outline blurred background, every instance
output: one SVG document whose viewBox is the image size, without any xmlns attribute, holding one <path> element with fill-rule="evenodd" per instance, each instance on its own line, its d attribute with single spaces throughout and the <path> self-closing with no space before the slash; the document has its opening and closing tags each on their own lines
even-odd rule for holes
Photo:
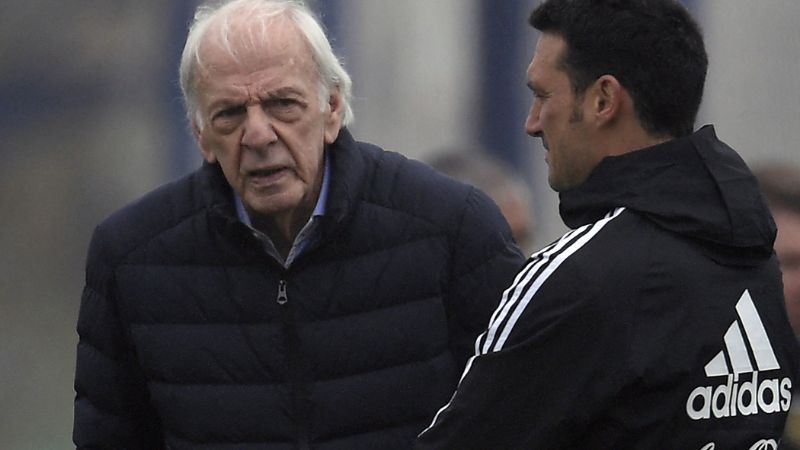
<svg viewBox="0 0 800 450">
<path fill-rule="evenodd" d="M 178 59 L 195 0 L 75 0 L 68 2 L 33 0 L 4 0 L 0 22 L 0 204 L 2 208 L 0 251 L 0 448 L 16 450 L 68 449 L 71 445 L 75 326 L 81 292 L 86 248 L 94 225 L 114 210 L 156 186 L 196 168 L 202 161 L 186 130 L 176 77 Z M 525 21 L 536 0 L 318 0 L 311 3 L 324 20 L 337 50 L 354 79 L 356 123 L 350 129 L 359 138 L 428 162 L 444 149 L 480 147 L 507 165 L 528 184 L 536 227 L 530 251 L 558 237 L 564 230 L 557 215 L 557 197 L 548 187 L 540 142 L 524 135 L 523 126 L 530 100 L 524 76 L 537 37 Z M 800 3 L 796 0 L 685 0 L 704 29 L 711 66 L 698 125 L 714 122 L 720 137 L 738 150 L 750 165 L 770 161 L 798 161 L 800 133 Z"/>
</svg>

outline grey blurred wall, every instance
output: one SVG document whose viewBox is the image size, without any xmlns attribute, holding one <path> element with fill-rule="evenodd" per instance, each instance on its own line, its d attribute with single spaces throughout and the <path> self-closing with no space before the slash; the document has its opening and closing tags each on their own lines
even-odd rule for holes
<svg viewBox="0 0 800 450">
<path fill-rule="evenodd" d="M 83 278 L 84 257 L 91 229 L 103 216 L 166 178 L 163 142 L 166 131 L 158 106 L 160 101 L 156 80 L 165 68 L 159 45 L 166 27 L 160 1 L 76 1 L 6 0 L 0 15 L 0 148 L 0 204 L 2 211 L 0 242 L 0 319 L 0 449 L 63 449 L 71 447 L 72 384 L 76 338 L 74 331 Z"/>
<path fill-rule="evenodd" d="M 462 0 L 405 0 L 401 2 L 366 0 L 349 0 L 348 5 L 355 14 L 343 18 L 347 32 L 341 35 L 339 43 L 346 53 L 345 61 L 354 78 L 354 111 L 357 119 L 350 128 L 359 139 L 379 143 L 385 148 L 402 152 L 414 158 L 424 159 L 437 148 L 478 138 L 473 125 L 475 100 L 473 92 L 477 82 L 478 69 L 475 51 L 479 44 L 476 30 L 475 3 Z"/>
<path fill-rule="evenodd" d="M 709 54 L 710 63 L 705 96 L 698 123 L 715 123 L 718 135 L 739 151 L 747 162 L 753 164 L 768 160 L 785 160 L 800 163 L 800 0 L 701 0 L 699 14 L 702 22 Z"/>
<path fill-rule="evenodd" d="M 37 0 L 5 0 L 0 17 L 0 203 L 2 210 L 0 277 L 0 449 L 31 450 L 70 448 L 76 315 L 83 281 L 83 262 L 92 228 L 107 214 L 150 189 L 198 165 L 200 160 L 185 134 L 184 122 L 175 111 L 180 102 L 175 89 L 175 47 L 186 23 L 179 6 L 190 7 L 192 0 L 75 0 L 67 3 Z M 417 158 L 426 158 L 441 145 L 475 140 L 483 122 L 477 112 L 478 73 L 487 69 L 474 54 L 481 13 L 492 0 L 406 0 L 336 0 L 340 20 L 349 24 L 339 41 L 356 84 L 356 132 L 358 136 Z M 700 123 L 714 122 L 721 137 L 738 149 L 749 163 L 770 159 L 798 161 L 800 84 L 800 2 L 793 0 L 704 0 L 694 2 L 707 36 L 711 67 Z M 518 169 L 527 176 L 536 195 L 539 246 L 557 237 L 564 230 L 556 215 L 556 197 L 546 186 L 546 169 L 539 143 L 522 135 L 525 105 L 524 69 L 533 51 L 534 38 L 527 34 L 528 48 L 511 56 L 519 72 L 519 97 L 508 133 L 519 133 L 519 150 L 527 156 Z M 507 27 L 526 27 L 524 15 Z"/>
</svg>

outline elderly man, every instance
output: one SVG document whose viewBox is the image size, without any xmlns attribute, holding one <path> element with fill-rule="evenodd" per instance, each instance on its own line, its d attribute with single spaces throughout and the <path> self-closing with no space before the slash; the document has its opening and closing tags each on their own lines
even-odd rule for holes
<svg viewBox="0 0 800 450">
<path fill-rule="evenodd" d="M 238 0 L 217 6 L 199 8 L 188 36 L 180 70 L 187 112 L 205 162 L 200 170 L 153 192 L 111 216 L 96 228 L 90 247 L 78 328 L 74 440 L 79 449 L 405 449 L 452 393 L 475 338 L 523 260 L 497 207 L 483 193 L 439 175 L 423 164 L 354 140 L 345 127 L 352 119 L 349 77 L 339 64 L 317 20 L 298 2 L 274 0 Z"/>
<path fill-rule="evenodd" d="M 776 229 L 752 174 L 736 152 L 718 139 L 711 125 L 693 132 L 705 80 L 707 58 L 699 29 L 684 8 L 675 0 L 547 0 L 534 10 L 529 23 L 541 32 L 527 76 L 534 100 L 526 124 L 527 133 L 544 141 L 550 186 L 560 194 L 560 214 L 572 231 L 533 256 L 506 292 L 485 333 L 477 340 L 475 357 L 470 360 L 454 396 L 419 439 L 419 449 L 776 449 L 799 376 L 800 354 L 784 309 L 778 263 L 772 250 Z"/>
</svg>

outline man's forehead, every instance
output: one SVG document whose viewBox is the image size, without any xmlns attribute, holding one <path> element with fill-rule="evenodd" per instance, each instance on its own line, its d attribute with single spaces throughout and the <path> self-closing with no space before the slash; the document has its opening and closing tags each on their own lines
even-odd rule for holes
<svg viewBox="0 0 800 450">
<path fill-rule="evenodd" d="M 251 22 L 232 23 L 227 26 L 227 40 L 225 29 L 209 30 L 202 47 L 197 70 L 197 94 L 209 105 L 236 103 L 257 97 L 262 98 L 279 96 L 288 92 L 307 94 L 310 86 L 317 82 L 318 76 L 310 50 L 302 34 L 289 20 L 282 23 L 273 22 L 271 26 L 265 29 Z"/>
<path fill-rule="evenodd" d="M 528 67 L 528 75 L 529 81 L 538 78 L 554 71 L 563 71 L 562 59 L 566 48 L 566 42 L 558 35 L 547 33 L 542 33 L 537 41 L 536 47 L 531 62 Z"/>
<path fill-rule="evenodd" d="M 557 61 L 562 55 L 566 47 L 566 43 L 562 37 L 558 35 L 550 33 L 542 33 L 537 41 L 533 59 L 543 61 Z"/>
<path fill-rule="evenodd" d="M 212 22 L 204 36 L 199 49 L 199 67 L 206 72 L 224 71 L 233 67 L 255 67 L 266 64 L 275 64 L 284 63 L 299 64 L 312 61 L 312 56 L 303 36 L 292 21 L 282 16 L 275 17 L 266 23 L 260 20 L 253 20 L 246 17 L 235 16 L 228 21 L 218 20 Z"/>
</svg>

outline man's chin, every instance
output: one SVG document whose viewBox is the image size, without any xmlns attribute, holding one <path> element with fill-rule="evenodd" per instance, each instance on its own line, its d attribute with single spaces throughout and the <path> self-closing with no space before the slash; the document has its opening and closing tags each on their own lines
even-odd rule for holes
<svg viewBox="0 0 800 450">
<path fill-rule="evenodd" d="M 302 196 L 295 195 L 289 190 L 284 189 L 276 192 L 265 190 L 257 190 L 247 193 L 243 199 L 243 203 L 250 214 L 256 214 L 265 218 L 293 211 L 300 207 Z"/>
</svg>

